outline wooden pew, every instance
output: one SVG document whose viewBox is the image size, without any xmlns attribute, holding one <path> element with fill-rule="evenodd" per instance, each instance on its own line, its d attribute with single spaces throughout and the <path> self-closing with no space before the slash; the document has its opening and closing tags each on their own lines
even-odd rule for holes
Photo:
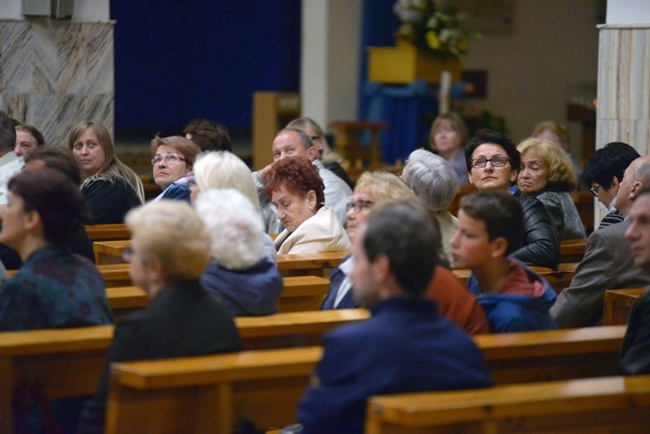
<svg viewBox="0 0 650 434">
<path fill-rule="evenodd" d="M 41 385 L 47 397 L 51 399 L 78 396 L 86 396 L 92 394 L 103 369 L 107 350 L 112 340 L 114 327 L 108 325 L 70 329 L 0 332 L 0 433 L 11 433 L 11 399 L 13 391 L 21 385 Z M 262 317 L 243 317 L 234 319 L 246 349 L 273 348 L 319 344 L 322 334 L 342 325 L 365 320 L 369 317 L 369 312 L 363 309 L 349 309 L 298 313 L 280 314 Z"/>
<path fill-rule="evenodd" d="M 329 290 L 329 281 L 325 278 L 314 276 L 292 276 L 283 278 L 283 290 L 277 305 L 280 313 L 292 312 L 313 311 L 318 310 Z M 117 319 L 134 310 L 148 306 L 149 298 L 145 291 L 135 286 L 123 286 L 115 287 L 107 286 L 106 292 L 109 303 Z"/>
<path fill-rule="evenodd" d="M 174 432 L 229 433 L 235 420 L 241 416 L 251 421 L 259 428 L 275 428 L 295 422 L 294 409 L 308 382 L 309 373 L 321 357 L 321 350 L 318 346 L 307 348 L 244 352 L 239 354 L 208 356 L 152 361 L 117 363 L 112 365 L 108 408 L 107 433 L 170 433 Z M 474 339 L 485 353 L 493 370 L 493 377 L 498 384 L 508 384 L 514 381 L 533 381 L 601 375 L 615 375 L 617 368 L 618 350 L 626 327 L 601 327 L 601 328 L 525 333 L 495 336 L 479 336 Z"/>
<path fill-rule="evenodd" d="M 307 275 L 313 275 L 327 277 L 330 269 L 339 265 L 341 261 L 349 252 L 322 252 L 324 253 L 296 254 L 292 254 L 278 255 L 278 268 L 284 276 Z M 93 248 L 97 264 L 119 263 L 123 263 L 122 256 L 125 248 L 130 245 L 130 240 L 117 240 L 115 241 L 97 241 L 93 243 Z"/>
<path fill-rule="evenodd" d="M 96 266 L 104 279 L 106 287 L 129 286 L 132 284 L 129 272 L 130 268 L 130 263 L 121 263 L 119 264 L 100 264 Z"/>
<path fill-rule="evenodd" d="M 547 280 L 558 294 L 563 290 L 570 286 L 572 280 L 575 275 L 576 270 L 579 263 L 575 262 L 576 263 L 562 263 L 558 264 L 557 270 L 552 271 L 550 274 L 542 274 Z"/>
<path fill-rule="evenodd" d="M 586 244 L 586 239 L 574 239 L 572 240 L 565 240 L 560 243 L 561 251 L 561 257 L 560 262 L 563 263 L 580 262 L 584 256 Z"/>
<path fill-rule="evenodd" d="M 86 225 L 85 229 L 88 236 L 91 241 L 125 240 L 130 239 L 131 233 L 127 226 L 124 224 L 103 224 L 99 225 Z"/>
<path fill-rule="evenodd" d="M 366 434 L 465 433 L 469 434 L 488 433 L 582 433 L 647 432 L 650 421 L 650 376 L 576 379 L 545 383 L 520 384 L 473 390 L 423 393 L 373 397 L 368 401 L 366 427 Z"/>
<path fill-rule="evenodd" d="M 626 325 L 627 323 L 630 311 L 633 305 L 639 297 L 645 293 L 646 288 L 639 288 L 637 289 L 628 289 L 606 290 L 604 295 L 603 318 L 603 325 Z"/>
</svg>

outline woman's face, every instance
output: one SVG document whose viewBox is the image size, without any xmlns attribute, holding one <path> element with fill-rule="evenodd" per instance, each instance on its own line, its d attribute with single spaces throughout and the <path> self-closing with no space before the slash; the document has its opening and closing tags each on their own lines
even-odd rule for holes
<svg viewBox="0 0 650 434">
<path fill-rule="evenodd" d="M 524 153 L 521 157 L 521 168 L 518 179 L 518 185 L 520 190 L 525 194 L 531 194 L 539 192 L 547 185 L 548 179 L 548 170 L 546 165 L 538 155 L 536 151 L 532 150 Z"/>
<path fill-rule="evenodd" d="M 74 141 L 72 150 L 73 154 L 77 160 L 85 177 L 89 177 L 94 175 L 100 170 L 104 163 L 106 158 L 104 150 L 100 144 L 97 135 L 90 128 L 86 130 Z"/>
<path fill-rule="evenodd" d="M 24 203 L 22 198 L 10 191 L 8 193 L 8 202 L 3 214 L 2 229 L 0 232 L 0 243 L 4 244 L 15 249 L 19 246 L 21 242 L 26 237 L 25 222 L 27 215 L 24 211 Z"/>
<path fill-rule="evenodd" d="M 157 161 L 153 166 L 153 174 L 155 183 L 164 190 L 177 180 L 187 175 L 191 172 L 183 155 L 175 148 L 165 145 L 160 145 L 157 149 L 153 160 Z"/>
<path fill-rule="evenodd" d="M 276 206 L 278 218 L 284 227 L 291 233 L 295 231 L 302 223 L 311 217 L 316 214 L 316 194 L 313 190 L 308 192 L 306 196 L 302 197 L 298 194 L 288 191 L 284 185 L 272 193 L 272 203 Z"/>
<path fill-rule="evenodd" d="M 431 139 L 437 150 L 444 156 L 454 153 L 461 146 L 459 134 L 453 128 L 450 121 L 446 120 L 443 120 L 434 131 L 431 132 Z"/>
<path fill-rule="evenodd" d="M 38 145 L 37 140 L 29 132 L 16 130 L 16 141 L 14 150 L 18 156 L 25 156 L 27 152 L 37 147 Z"/>
<path fill-rule="evenodd" d="M 376 199 L 374 193 L 364 186 L 355 188 L 352 199 L 348 207 L 346 217 L 346 227 L 350 240 L 354 242 L 360 227 L 367 219 L 370 213 L 370 210 Z"/>
</svg>

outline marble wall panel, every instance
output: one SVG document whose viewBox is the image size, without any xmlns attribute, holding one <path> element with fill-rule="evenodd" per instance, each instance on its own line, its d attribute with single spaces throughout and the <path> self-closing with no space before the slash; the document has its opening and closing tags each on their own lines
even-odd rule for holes
<svg viewBox="0 0 650 434">
<path fill-rule="evenodd" d="M 103 123 L 112 133 L 114 126 L 114 58 L 113 23 L 86 23 L 40 18 L 20 21 L 0 21 L 0 108 L 8 112 L 12 117 L 35 126 L 42 131 L 48 144 L 65 144 L 69 128 L 82 121 L 90 119 Z"/>
</svg>

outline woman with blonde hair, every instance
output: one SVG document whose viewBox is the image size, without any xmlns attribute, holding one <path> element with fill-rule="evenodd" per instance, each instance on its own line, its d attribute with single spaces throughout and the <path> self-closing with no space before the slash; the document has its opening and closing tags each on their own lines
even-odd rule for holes
<svg viewBox="0 0 650 434">
<path fill-rule="evenodd" d="M 525 195 L 537 197 L 547 208 L 557 231 L 559 240 L 586 238 L 585 230 L 571 194 L 576 187 L 576 180 L 569 157 L 555 142 L 533 138 L 529 138 L 518 145 L 517 149 L 521 154 L 521 168 L 517 182 L 519 188 Z"/>
<path fill-rule="evenodd" d="M 83 179 L 81 190 L 89 209 L 96 224 L 123 223 L 124 217 L 129 210 L 140 205 L 144 202 L 144 190 L 141 180 L 135 172 L 118 159 L 109 133 L 105 127 L 95 122 L 87 121 L 76 125 L 71 130 L 68 136 L 68 145 L 80 166 Z"/>
</svg>

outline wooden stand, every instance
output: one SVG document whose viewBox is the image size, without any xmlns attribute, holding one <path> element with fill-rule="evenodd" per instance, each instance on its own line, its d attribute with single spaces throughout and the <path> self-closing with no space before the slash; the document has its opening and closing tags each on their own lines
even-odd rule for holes
<svg viewBox="0 0 650 434">
<path fill-rule="evenodd" d="M 358 162 L 369 161 L 371 170 L 380 166 L 381 154 L 381 149 L 379 139 L 379 134 L 381 130 L 385 130 L 389 128 L 388 124 L 383 122 L 361 121 L 337 121 L 331 123 L 329 126 L 337 131 L 337 150 L 346 160 L 350 161 L 352 167 L 357 167 Z M 371 142 L 369 149 L 361 146 L 361 135 L 364 130 L 370 130 Z"/>
<path fill-rule="evenodd" d="M 253 168 L 256 170 L 260 169 L 273 162 L 272 153 L 272 143 L 277 132 L 281 129 L 289 122 L 295 118 L 300 117 L 301 110 L 300 103 L 300 94 L 287 92 L 254 92 L 253 97 Z"/>
</svg>

